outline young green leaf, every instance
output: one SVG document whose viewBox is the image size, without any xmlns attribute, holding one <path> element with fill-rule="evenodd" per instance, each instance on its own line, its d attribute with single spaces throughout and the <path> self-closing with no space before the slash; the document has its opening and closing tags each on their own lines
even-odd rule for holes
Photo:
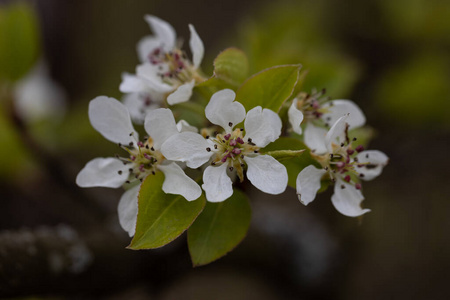
<svg viewBox="0 0 450 300">
<path fill-rule="evenodd" d="M 177 195 L 167 194 L 162 191 L 162 185 L 164 180 L 164 176 L 160 171 L 155 175 L 147 176 L 141 186 L 139 194 L 139 207 L 135 235 L 128 248 L 136 250 L 141 249 L 151 249 L 161 247 L 171 242 L 184 232 L 193 222 L 204 208 L 206 200 L 203 195 L 197 200 L 190 202 L 186 200 L 183 196 Z"/>
<path fill-rule="evenodd" d="M 282 160 L 294 158 L 299 156 L 306 150 L 277 150 L 273 151 L 270 151 L 263 154 L 269 155 L 273 157 L 279 161 L 283 161 Z"/>
<path fill-rule="evenodd" d="M 208 202 L 203 212 L 188 230 L 188 246 L 192 261 L 194 266 L 199 266 L 207 264 L 224 256 L 239 244 L 246 234 L 251 220 L 251 208 L 247 196 L 242 192 L 235 189 L 233 195 L 228 199 L 223 202 L 217 203 Z"/>
<path fill-rule="evenodd" d="M 284 102 L 292 95 L 298 80 L 301 65 L 284 65 L 270 68 L 262 71 L 254 75 L 245 81 L 242 86 L 238 89 L 236 99 L 239 102 L 243 104 L 247 111 L 256 106 L 261 106 L 272 110 L 278 112 L 281 108 Z"/>
<path fill-rule="evenodd" d="M 301 141 L 295 138 L 285 137 L 280 137 L 279 139 L 265 147 L 261 152 L 265 152 L 263 153 L 285 150 L 304 150 L 304 152 L 299 156 L 289 159 L 279 160 L 286 168 L 288 173 L 288 185 L 294 188 L 296 187 L 296 179 L 299 173 L 306 167 L 311 164 L 320 167 L 316 160 L 312 159 L 308 147 Z"/>
<path fill-rule="evenodd" d="M 195 86 L 198 92 L 209 100 L 212 94 L 220 90 L 228 88 L 235 90 L 244 82 L 248 75 L 249 66 L 247 57 L 242 50 L 235 48 L 227 48 L 218 55 L 214 61 L 214 73 L 212 77 Z"/>
<path fill-rule="evenodd" d="M 248 60 L 245 54 L 242 50 L 235 48 L 228 48 L 223 51 L 218 55 L 214 61 L 214 77 L 218 78 L 236 87 L 238 87 L 244 82 L 248 75 L 249 66 L 248 64 Z"/>
</svg>

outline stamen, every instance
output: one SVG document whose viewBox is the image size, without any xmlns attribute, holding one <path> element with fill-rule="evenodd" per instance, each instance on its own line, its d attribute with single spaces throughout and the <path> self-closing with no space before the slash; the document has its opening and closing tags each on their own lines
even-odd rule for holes
<svg viewBox="0 0 450 300">
<path fill-rule="evenodd" d="M 241 149 L 237 148 L 235 148 L 232 150 L 232 154 L 233 153 L 237 155 L 241 153 Z"/>
<path fill-rule="evenodd" d="M 233 139 L 231 141 L 230 139 L 229 145 L 231 146 L 235 146 L 237 143 L 237 141 Z"/>
<path fill-rule="evenodd" d="M 234 125 L 232 124 L 234 123 L 230 122 L 227 124 L 231 127 Z"/>
<path fill-rule="evenodd" d="M 122 175 L 123 171 L 122 173 L 122 170 L 119 170 L 118 173 L 120 175 Z"/>
<path fill-rule="evenodd" d="M 229 140 L 229 139 L 231 136 L 231 134 L 229 133 L 224 136 L 225 140 Z"/>
<path fill-rule="evenodd" d="M 214 148 L 217 149 L 218 148 L 217 144 L 214 144 Z"/>
<path fill-rule="evenodd" d="M 355 186 L 356 189 L 360 190 L 362 186 L 361 185 L 360 183 L 356 183 Z"/>
<path fill-rule="evenodd" d="M 341 189 L 345 189 L 345 185 L 341 185 L 341 187 L 340 185 Z"/>
<path fill-rule="evenodd" d="M 240 144 L 244 144 L 245 143 L 243 139 L 239 137 L 235 140 Z"/>
<path fill-rule="evenodd" d="M 208 152 L 212 151 L 211 150 L 211 148 L 207 147 L 206 150 Z"/>
<path fill-rule="evenodd" d="M 229 166 L 229 170 L 232 171 L 235 169 L 231 166 L 230 168 Z"/>
<path fill-rule="evenodd" d="M 347 149 L 347 151 L 346 151 L 348 155 L 352 155 L 354 152 L 354 150 L 352 149 Z"/>
<path fill-rule="evenodd" d="M 346 175 L 344 179 L 344 181 L 349 182 L 350 182 L 351 178 L 350 179 L 350 175 Z"/>
</svg>

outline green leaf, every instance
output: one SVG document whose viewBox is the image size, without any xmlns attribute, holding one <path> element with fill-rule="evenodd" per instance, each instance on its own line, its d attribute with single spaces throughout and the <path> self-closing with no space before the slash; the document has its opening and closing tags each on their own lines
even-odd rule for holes
<svg viewBox="0 0 450 300">
<path fill-rule="evenodd" d="M 207 264 L 224 256 L 239 244 L 245 236 L 248 230 L 251 218 L 251 208 L 247 196 L 242 192 L 235 189 L 233 195 L 223 202 L 217 203 L 208 202 L 203 212 L 188 230 L 188 247 L 194 267 Z"/>
<path fill-rule="evenodd" d="M 312 164 L 320 168 L 320 164 L 310 156 L 310 151 L 306 145 L 301 141 L 295 138 L 287 137 L 281 137 L 274 142 L 265 147 L 261 152 L 265 153 L 274 151 L 287 150 L 305 150 L 302 155 L 298 156 L 294 158 L 280 161 L 286 168 L 288 173 L 288 185 L 294 188 L 296 187 L 296 179 L 299 173 L 306 167 Z"/>
<path fill-rule="evenodd" d="M 140 188 L 139 197 L 137 222 L 135 235 L 128 248 L 136 250 L 139 249 L 151 249 L 161 247 L 171 242 L 184 232 L 193 222 L 204 208 L 206 200 L 203 194 L 199 199 L 190 202 L 180 195 L 175 195 L 167 194 L 162 191 L 162 185 L 164 180 L 164 176 L 160 171 L 153 176 L 151 175 L 145 179 Z"/>
<path fill-rule="evenodd" d="M 195 86 L 197 91 L 209 100 L 210 97 L 217 91 L 228 88 L 235 90 L 244 82 L 248 75 L 249 66 L 247 57 L 242 50 L 235 48 L 227 48 L 218 55 L 214 61 L 214 73 L 212 77 Z"/>
<path fill-rule="evenodd" d="M 20 2 L 9 6 L 0 10 L 0 79 L 17 80 L 24 76 L 35 63 L 40 51 L 40 42 L 38 21 L 32 8 L 24 2 Z"/>
<path fill-rule="evenodd" d="M 292 94 L 297 83 L 301 66 L 302 65 L 285 65 L 283 66 L 278 66 L 267 69 L 260 72 L 247 79 L 237 92 L 236 101 L 237 101 L 243 104 L 247 111 L 257 106 L 270 109 L 276 112 L 280 110 L 283 104 Z"/>
<path fill-rule="evenodd" d="M 248 64 L 248 60 L 245 54 L 242 50 L 235 48 L 228 48 L 223 51 L 218 55 L 214 61 L 214 77 L 218 78 L 236 87 L 238 87 L 244 82 L 248 75 L 249 66 Z"/>
<path fill-rule="evenodd" d="M 306 150 L 278 150 L 274 151 L 270 151 L 265 153 L 267 155 L 269 155 L 280 161 L 287 159 L 294 158 L 299 156 Z"/>
</svg>

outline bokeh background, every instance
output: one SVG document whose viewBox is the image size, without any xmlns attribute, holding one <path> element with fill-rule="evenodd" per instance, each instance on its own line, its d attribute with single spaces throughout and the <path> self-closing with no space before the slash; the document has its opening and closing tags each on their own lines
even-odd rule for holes
<svg viewBox="0 0 450 300">
<path fill-rule="evenodd" d="M 16 17 L 33 20 L 33 10 L 38 26 L 34 35 L 39 54 L 31 54 L 30 62 L 39 56 L 46 61 L 49 75 L 64 89 L 58 96 L 66 101 L 50 106 L 51 114 L 43 118 L 30 119 L 11 107 L 13 84 L 2 79 L 0 125 L 0 296 L 24 299 L 404 299 L 449 299 L 448 286 L 450 275 L 450 193 L 448 187 L 450 180 L 449 140 L 450 136 L 450 2 L 441 0 L 243 1 L 201 1 L 142 0 L 80 1 L 43 0 L 39 1 L 0 1 L 2 11 L 18 3 L 32 7 L 30 15 Z M 235 250 L 222 259 L 204 267 L 192 268 L 184 237 L 161 249 L 149 251 L 125 250 L 130 238 L 118 226 L 116 210 L 121 191 L 102 189 L 81 190 L 74 185 L 76 174 L 90 158 L 113 155 L 117 150 L 90 126 L 87 114 L 88 101 L 99 95 L 121 98 L 119 87 L 122 71 L 133 72 L 138 61 L 135 46 L 141 37 L 150 33 L 143 14 L 153 14 L 171 23 L 180 37 L 189 38 L 187 24 L 194 24 L 205 45 L 206 57 L 202 65 L 206 74 L 211 74 L 213 58 L 223 49 L 233 46 L 243 49 L 249 57 L 252 74 L 275 64 L 300 63 L 309 71 L 304 86 L 305 90 L 326 88 L 332 99 L 353 99 L 366 114 L 373 138 L 370 147 L 388 153 L 391 161 L 378 180 L 364 184 L 365 206 L 373 210 L 361 219 L 348 218 L 336 212 L 330 202 L 331 191 L 324 193 L 306 208 L 298 202 L 292 188 L 279 197 L 268 197 L 251 188 L 253 217 L 249 235 Z M 0 39 L 4 34 L 4 17 L 0 16 Z M 22 60 L 11 67 L 20 73 Z M 15 28 L 18 37 L 24 27 Z M 33 48 L 25 43 L 21 49 Z"/>
</svg>

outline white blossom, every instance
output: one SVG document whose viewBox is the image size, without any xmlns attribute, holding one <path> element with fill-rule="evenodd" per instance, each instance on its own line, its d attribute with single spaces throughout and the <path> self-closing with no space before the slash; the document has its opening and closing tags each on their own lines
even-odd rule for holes
<svg viewBox="0 0 450 300">
<path fill-rule="evenodd" d="M 166 22 L 154 16 L 146 15 L 145 19 L 148 23 L 154 34 L 143 38 L 138 44 L 137 49 L 141 64 L 137 66 L 135 75 L 128 74 L 124 74 L 120 89 L 123 93 L 141 93 L 149 95 L 153 98 L 158 98 L 160 95 L 167 96 L 167 102 L 171 105 L 187 101 L 190 99 L 195 83 L 200 82 L 204 80 L 198 70 L 204 54 L 204 46 L 193 25 L 188 25 L 191 35 L 189 43 L 192 55 L 192 60 L 188 59 L 187 55 L 177 46 L 176 33 L 172 26 Z"/>
<path fill-rule="evenodd" d="M 161 145 L 171 136 L 179 133 L 172 112 L 168 109 L 157 109 L 148 113 L 145 122 L 145 128 L 150 137 L 143 142 L 139 141 L 138 135 L 132 125 L 130 115 L 126 107 L 116 99 L 100 96 L 90 102 L 89 109 L 89 116 L 92 126 L 107 139 L 117 144 L 128 153 L 129 157 L 122 157 L 96 158 L 90 161 L 86 165 L 79 173 L 76 179 L 77 184 L 82 187 L 104 187 L 117 188 L 126 183 L 139 183 L 125 192 L 122 196 L 118 206 L 118 213 L 120 223 L 130 236 L 134 235 L 137 216 L 137 199 L 140 183 L 148 176 L 160 171 L 164 173 L 165 179 L 162 188 L 165 193 L 183 195 L 189 202 L 201 196 L 201 189 L 197 183 L 187 176 L 177 163 L 166 160 L 160 152 Z M 190 124 L 177 125 L 181 128 L 188 128 Z"/>
<path fill-rule="evenodd" d="M 297 178 L 296 185 L 298 197 L 301 202 L 306 205 L 313 201 L 321 185 L 321 180 L 324 176 L 328 176 L 334 183 L 334 193 L 331 199 L 333 204 L 338 211 L 344 215 L 354 217 L 359 216 L 370 211 L 369 209 L 362 209 L 360 205 L 364 198 L 361 192 L 361 185 L 360 180 L 371 180 L 381 174 L 383 168 L 388 162 L 388 157 L 380 151 L 376 150 L 369 150 L 365 151 L 361 145 L 354 148 L 353 144 L 357 139 L 350 139 L 348 134 L 350 114 L 346 114 L 337 120 L 326 134 L 321 139 L 322 144 L 316 148 L 321 150 L 311 154 L 323 167 L 319 169 L 311 165 L 303 169 L 299 174 Z M 320 140 L 316 137 L 315 142 L 316 146 L 320 144 Z"/>
<path fill-rule="evenodd" d="M 365 116 L 359 107 L 353 102 L 349 100 L 332 100 L 322 95 L 326 92 L 323 91 L 310 94 L 302 93 L 298 97 L 294 99 L 288 111 L 288 115 L 293 131 L 298 134 L 304 134 L 304 142 L 310 149 L 318 151 L 324 151 L 321 141 L 327 130 L 326 128 L 335 123 L 341 117 L 349 113 L 347 120 L 350 129 L 360 127 L 365 124 Z M 303 133 L 301 125 L 305 123 L 305 129 Z"/>
<path fill-rule="evenodd" d="M 167 139 L 161 147 L 161 151 L 166 158 L 171 160 L 185 162 L 189 168 L 197 168 L 211 160 L 211 164 L 204 171 L 202 188 L 205 190 L 207 201 L 216 202 L 224 201 L 233 194 L 232 181 L 228 176 L 228 172 L 235 172 L 242 182 L 245 168 L 247 172 L 247 177 L 253 185 L 262 191 L 271 194 L 281 194 L 287 186 L 287 172 L 285 167 L 271 156 L 259 154 L 259 150 L 280 137 L 282 124 L 278 114 L 268 109 L 263 109 L 259 106 L 252 109 L 246 114 L 244 106 L 235 100 L 235 94 L 232 90 L 226 89 L 218 92 L 213 95 L 205 110 L 206 118 L 214 124 L 223 128 L 223 132 L 215 133 L 211 136 L 204 136 L 191 132 L 184 132 L 174 135 Z M 244 119 L 245 135 L 244 128 L 234 128 L 237 124 L 241 123 Z"/>
<path fill-rule="evenodd" d="M 62 87 L 51 79 L 45 62 L 41 61 L 22 79 L 15 85 L 14 90 L 15 107 L 18 114 L 24 121 L 32 123 L 46 119 L 60 120 L 65 113 L 66 107 L 67 96 Z"/>
</svg>

